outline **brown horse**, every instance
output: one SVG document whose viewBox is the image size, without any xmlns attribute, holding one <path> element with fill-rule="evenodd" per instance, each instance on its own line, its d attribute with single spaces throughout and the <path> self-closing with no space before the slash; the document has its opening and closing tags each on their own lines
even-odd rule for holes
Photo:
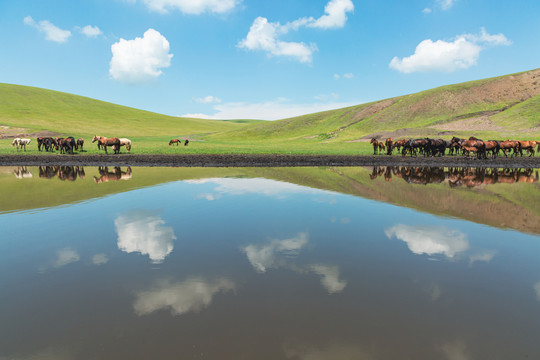
<svg viewBox="0 0 540 360">
<path fill-rule="evenodd" d="M 529 157 L 535 155 L 535 148 L 537 144 L 540 144 L 540 142 L 534 141 L 518 141 L 519 145 L 519 152 L 522 157 L 523 155 L 523 150 L 527 150 L 529 153 Z"/>
<path fill-rule="evenodd" d="M 391 138 L 387 138 L 385 142 L 386 147 L 387 151 L 387 155 L 392 155 L 393 145 L 393 139 Z"/>
<path fill-rule="evenodd" d="M 380 150 L 379 145 L 379 141 L 374 138 L 372 138 L 370 142 L 373 146 L 374 153 L 373 153 L 374 155 L 378 154 L 379 148 Z"/>
<path fill-rule="evenodd" d="M 506 139 L 508 140 L 498 142 L 499 144 L 500 150 L 502 150 L 506 158 L 508 156 L 507 152 L 508 150 L 512 150 L 515 152 L 510 156 L 516 156 L 519 150 L 519 142 L 517 141 L 510 140 Z"/>
<path fill-rule="evenodd" d="M 181 142 L 181 140 L 177 139 L 172 139 L 171 141 L 170 139 L 169 146 L 173 144 L 176 144 L 178 146 Z"/>
<path fill-rule="evenodd" d="M 397 148 L 398 153 L 399 152 L 403 146 L 407 143 L 408 139 L 402 139 L 395 141 L 393 144 L 392 149 Z"/>
<path fill-rule="evenodd" d="M 118 154 L 120 150 L 120 142 L 119 138 L 115 137 L 111 138 L 107 138 L 100 136 L 95 135 L 92 140 L 92 144 L 93 143 L 98 140 L 98 144 L 104 148 L 106 154 L 108 154 L 107 149 L 108 145 L 109 146 L 113 147 L 114 153 Z"/>
</svg>

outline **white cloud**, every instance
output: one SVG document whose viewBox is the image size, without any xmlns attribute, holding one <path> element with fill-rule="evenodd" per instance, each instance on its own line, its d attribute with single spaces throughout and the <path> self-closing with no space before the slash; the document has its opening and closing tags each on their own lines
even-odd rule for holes
<svg viewBox="0 0 540 360">
<path fill-rule="evenodd" d="M 437 0 L 438 4 L 440 5 L 443 10 L 448 10 L 452 7 L 453 7 L 455 1 L 453 0 Z"/>
<path fill-rule="evenodd" d="M 173 231 L 172 227 L 163 226 L 165 223 L 159 216 L 152 212 L 146 211 L 134 211 L 121 215 L 114 221 L 118 238 L 117 244 L 119 249 L 127 253 L 138 252 L 144 255 L 148 255 L 151 261 L 155 263 L 162 262 L 172 251 L 174 247 L 173 243 L 176 237 Z"/>
<path fill-rule="evenodd" d="M 55 268 L 59 268 L 68 264 L 79 261 L 81 259 L 80 258 L 79 254 L 75 251 L 69 248 L 65 248 L 58 251 L 57 250 L 57 255 L 55 260 L 53 261 L 52 266 Z"/>
<path fill-rule="evenodd" d="M 238 43 L 238 47 L 250 50 L 264 50 L 268 55 L 275 56 L 283 56 L 293 58 L 303 63 L 312 63 L 312 53 L 318 49 L 315 44 L 306 45 L 304 42 L 287 42 L 279 40 L 278 37 L 288 32 L 290 28 L 295 28 L 298 23 L 293 23 L 285 25 L 278 23 L 272 23 L 263 17 L 257 17 L 254 21 L 246 37 Z"/>
<path fill-rule="evenodd" d="M 318 19 L 306 25 L 310 27 L 315 27 L 324 29 L 335 28 L 339 28 L 344 27 L 347 20 L 346 13 L 354 11 L 354 5 L 351 0 L 330 0 L 325 7 L 325 14 Z"/>
<path fill-rule="evenodd" d="M 279 266 L 282 262 L 280 258 L 296 256 L 302 248 L 306 246 L 308 242 L 308 235 L 305 233 L 300 233 L 294 238 L 279 240 L 275 240 L 263 245 L 250 244 L 242 249 L 256 272 L 263 273 L 272 268 Z"/>
<path fill-rule="evenodd" d="M 134 310 L 136 314 L 140 316 L 152 313 L 158 310 L 170 308 L 172 315 L 181 315 L 190 312 L 198 312 L 209 306 L 217 293 L 230 291 L 235 289 L 235 283 L 227 279 L 219 279 L 211 281 L 199 278 L 192 278 L 183 282 L 171 284 L 169 281 L 161 281 L 152 290 L 137 292 L 134 306 Z"/>
<path fill-rule="evenodd" d="M 292 103 L 283 99 L 280 99 L 258 103 L 234 102 L 220 104 L 212 107 L 217 112 L 213 115 L 203 114 L 184 114 L 183 117 L 190 117 L 210 119 L 250 119 L 273 120 L 278 120 L 313 113 L 335 109 L 342 108 L 359 104 L 361 102 L 337 102 L 333 101 L 327 102 L 326 101 L 311 103 Z"/>
<path fill-rule="evenodd" d="M 433 11 L 429 8 L 424 8 L 422 11 L 422 13 L 427 14 L 431 13 Z"/>
<path fill-rule="evenodd" d="M 411 226 L 400 224 L 385 230 L 385 233 L 388 238 L 394 237 L 405 242 L 413 253 L 418 255 L 423 254 L 431 255 L 442 254 L 449 258 L 454 258 L 457 253 L 463 252 L 469 249 L 469 243 L 465 234 L 458 231 L 443 227 Z"/>
<path fill-rule="evenodd" d="M 92 258 L 92 262 L 93 264 L 98 266 L 101 265 L 106 264 L 109 260 L 106 254 L 100 253 L 95 255 Z"/>
<path fill-rule="evenodd" d="M 538 283 L 535 283 L 533 287 L 537 298 L 540 302 L 540 282 L 536 282 Z"/>
<path fill-rule="evenodd" d="M 337 266 L 319 265 L 311 265 L 310 270 L 316 274 L 321 276 L 321 285 L 331 294 L 338 293 L 343 291 L 347 285 L 347 281 L 339 279 L 339 269 Z"/>
<path fill-rule="evenodd" d="M 195 101 L 199 103 L 207 104 L 216 103 L 221 103 L 222 101 L 221 99 L 210 95 L 202 98 L 196 98 Z"/>
<path fill-rule="evenodd" d="M 480 35 L 470 34 L 460 35 L 454 40 L 449 42 L 442 40 L 432 41 L 431 39 L 427 39 L 418 44 L 413 55 L 401 59 L 397 57 L 393 58 L 389 65 L 391 68 L 404 73 L 410 73 L 420 71 L 426 72 L 431 71 L 438 71 L 451 72 L 460 69 L 466 69 L 476 64 L 481 52 L 485 46 L 510 45 L 512 43 L 502 34 L 490 35 L 482 27 Z"/>
<path fill-rule="evenodd" d="M 43 20 L 36 23 L 34 19 L 30 16 L 26 16 L 23 20 L 25 24 L 31 26 L 35 28 L 39 31 L 45 33 L 46 40 L 62 43 L 67 41 L 71 34 L 70 30 L 64 30 L 59 28 L 47 20 Z"/>
<path fill-rule="evenodd" d="M 342 75 L 336 73 L 332 76 L 335 77 L 333 78 L 337 80 L 341 78 L 346 79 L 350 79 L 354 78 L 354 74 L 352 73 L 346 73 Z"/>
<path fill-rule="evenodd" d="M 166 13 L 170 10 L 177 9 L 184 13 L 189 14 L 198 15 L 205 12 L 212 13 L 217 13 L 219 14 L 231 11 L 233 9 L 242 1 L 240 0 L 143 0 L 146 6 L 151 10 L 162 13 Z"/>
<path fill-rule="evenodd" d="M 96 37 L 103 34 L 99 27 L 95 26 L 87 25 L 80 29 L 80 32 L 88 37 Z"/>
<path fill-rule="evenodd" d="M 160 69 L 169 67 L 173 54 L 169 54 L 170 47 L 167 39 L 154 29 L 148 29 L 144 34 L 142 38 L 138 37 L 132 40 L 121 39 L 111 46 L 112 55 L 109 72 L 113 79 L 128 83 L 143 83 L 156 78 L 163 73 Z"/>
</svg>

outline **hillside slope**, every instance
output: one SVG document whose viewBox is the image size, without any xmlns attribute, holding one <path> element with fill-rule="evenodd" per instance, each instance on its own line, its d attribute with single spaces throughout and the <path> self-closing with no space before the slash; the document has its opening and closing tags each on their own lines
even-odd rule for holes
<svg viewBox="0 0 540 360">
<path fill-rule="evenodd" d="M 341 109 L 306 115 L 267 123 L 255 124 L 240 130 L 228 132 L 226 136 L 235 137 L 306 139 L 332 139 L 336 141 L 353 141 L 361 139 L 428 135 L 447 135 L 475 132 L 476 134 L 516 136 L 523 138 L 540 135 L 540 68 L 526 72 L 445 86 L 417 93 Z"/>
<path fill-rule="evenodd" d="M 105 134 L 122 134 L 122 136 L 172 136 L 209 133 L 228 130 L 245 126 L 245 124 L 237 122 L 196 119 L 173 117 L 127 107 L 66 93 L 32 87 L 0 83 L 0 125 L 28 129 L 32 131 L 48 130 L 62 134 L 93 135 L 97 132 Z"/>
</svg>

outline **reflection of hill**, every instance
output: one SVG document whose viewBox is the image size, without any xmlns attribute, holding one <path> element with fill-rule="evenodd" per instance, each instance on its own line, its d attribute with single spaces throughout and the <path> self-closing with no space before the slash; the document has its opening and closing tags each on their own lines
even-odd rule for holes
<svg viewBox="0 0 540 360">
<path fill-rule="evenodd" d="M 262 177 L 381 201 L 438 215 L 455 217 L 500 228 L 509 228 L 532 233 L 540 234 L 540 188 L 536 172 L 491 170 L 456 170 L 452 173 L 447 169 L 432 169 L 428 177 L 426 168 L 418 170 L 404 169 L 391 169 L 392 179 L 386 176 L 387 169 L 362 168 L 358 167 L 280 168 L 133 168 L 126 181 L 95 181 L 105 175 L 120 180 L 129 172 L 125 167 L 120 170 L 112 168 L 99 170 L 95 167 L 77 169 L 79 176 L 75 181 L 61 181 L 58 177 L 42 178 L 38 167 L 12 168 L 0 168 L 0 187 L 3 193 L 0 205 L 0 212 L 6 212 L 56 206 L 73 203 L 171 181 L 221 177 Z M 462 171 L 457 178 L 455 171 Z M 498 181 L 492 181 L 495 174 Z M 82 170 L 86 177 L 80 176 Z M 529 183 L 521 180 L 534 181 Z"/>
<path fill-rule="evenodd" d="M 385 181 L 384 176 L 371 179 L 373 173 L 372 168 L 344 167 L 308 169 L 296 168 L 264 168 L 250 169 L 259 176 L 362 197 L 406 207 L 438 215 L 455 217 L 500 228 L 509 228 L 532 233 L 540 234 L 540 186 L 536 183 L 498 183 L 490 185 L 481 185 L 471 188 L 465 186 L 457 187 L 450 187 L 448 179 L 438 183 L 420 184 L 409 183 L 395 177 L 390 181 Z"/>
</svg>

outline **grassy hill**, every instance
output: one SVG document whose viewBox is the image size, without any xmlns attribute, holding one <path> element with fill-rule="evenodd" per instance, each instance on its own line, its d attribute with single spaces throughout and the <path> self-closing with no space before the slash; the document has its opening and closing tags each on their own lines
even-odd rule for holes
<svg viewBox="0 0 540 360">
<path fill-rule="evenodd" d="M 273 139 L 277 140 L 284 139 L 292 140 L 337 142 L 352 141 L 374 137 L 383 138 L 390 136 L 395 138 L 409 136 L 435 136 L 468 135 L 472 133 L 483 136 L 499 138 L 503 137 L 540 138 L 540 68 L 522 73 L 440 87 L 414 94 L 374 102 L 351 107 L 301 116 L 268 123 L 255 124 L 242 129 L 229 131 L 225 134 L 215 134 L 217 138 L 224 136 L 232 138 Z"/>
<path fill-rule="evenodd" d="M 219 121 L 173 117 L 104 102 L 85 97 L 54 91 L 31 87 L 0 83 L 0 125 L 27 129 L 29 133 L 45 130 L 62 134 L 75 134 L 79 136 L 89 136 L 94 135 L 98 132 L 110 136 L 114 134 L 123 134 L 120 136 L 177 136 L 193 134 L 203 134 L 224 131 L 244 126 L 250 121 Z"/>
</svg>

